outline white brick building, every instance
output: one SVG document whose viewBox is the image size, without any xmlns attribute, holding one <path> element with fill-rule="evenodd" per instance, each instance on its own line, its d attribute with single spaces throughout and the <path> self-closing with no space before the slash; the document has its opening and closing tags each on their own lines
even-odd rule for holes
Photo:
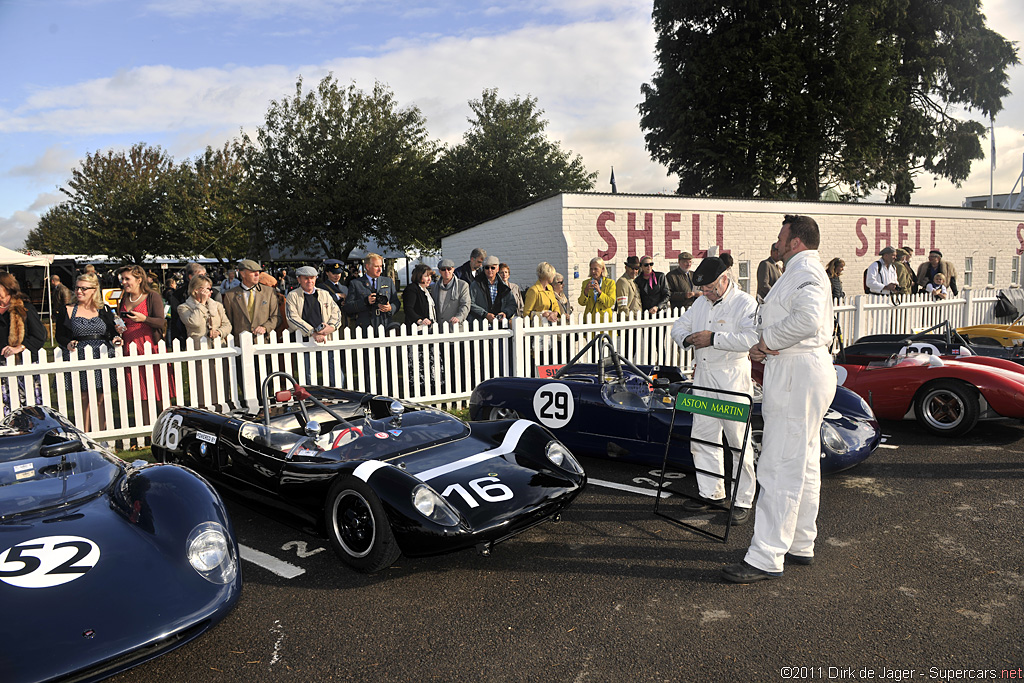
<svg viewBox="0 0 1024 683">
<path fill-rule="evenodd" d="M 784 214 L 805 214 L 815 218 L 823 234 L 819 250 L 823 263 L 838 255 L 847 263 L 843 278 L 846 295 L 862 294 L 862 273 L 885 245 L 914 247 L 911 263 L 915 269 L 935 247 L 958 268 L 960 286 L 1005 286 L 1022 284 L 1021 255 L 1024 251 L 1024 213 L 981 209 L 853 203 L 828 203 L 692 198 L 669 195 L 638 195 L 595 193 L 571 193 L 549 197 L 449 236 L 442 241 L 443 255 L 461 265 L 474 247 L 482 247 L 510 266 L 513 281 L 525 286 L 533 285 L 537 263 L 547 261 L 567 277 L 567 294 L 575 301 L 594 255 L 605 259 L 613 276 L 620 276 L 626 256 L 654 255 L 657 270 L 665 272 L 675 265 L 679 251 L 690 251 L 698 260 L 714 247 L 732 254 L 738 279 L 751 292 L 758 263 L 768 256 L 770 245 L 776 240 Z"/>
</svg>

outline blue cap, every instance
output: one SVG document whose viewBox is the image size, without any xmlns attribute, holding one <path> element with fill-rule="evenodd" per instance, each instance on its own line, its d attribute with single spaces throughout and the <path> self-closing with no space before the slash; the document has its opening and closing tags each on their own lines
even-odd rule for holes
<svg viewBox="0 0 1024 683">
<path fill-rule="evenodd" d="M 328 259 L 324 261 L 324 270 L 326 273 L 330 273 L 334 274 L 343 272 L 344 267 L 343 263 L 339 260 L 335 259 Z"/>
</svg>

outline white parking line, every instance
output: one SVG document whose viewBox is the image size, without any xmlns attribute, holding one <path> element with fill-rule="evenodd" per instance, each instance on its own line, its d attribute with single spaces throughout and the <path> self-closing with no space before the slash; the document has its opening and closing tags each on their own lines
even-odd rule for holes
<svg viewBox="0 0 1024 683">
<path fill-rule="evenodd" d="M 588 483 L 595 485 L 639 494 L 653 497 L 658 496 L 664 499 L 672 496 L 672 492 L 660 492 L 648 489 L 591 478 L 588 478 Z"/>
<path fill-rule="evenodd" d="M 305 569 L 299 567 L 290 563 L 280 560 L 270 555 L 241 544 L 239 544 L 241 558 L 258 565 L 278 575 L 288 579 L 292 579 L 305 573 Z"/>
<path fill-rule="evenodd" d="M 897 449 L 900 447 L 896 445 L 883 444 L 879 444 L 878 448 L 893 449 Z"/>
</svg>

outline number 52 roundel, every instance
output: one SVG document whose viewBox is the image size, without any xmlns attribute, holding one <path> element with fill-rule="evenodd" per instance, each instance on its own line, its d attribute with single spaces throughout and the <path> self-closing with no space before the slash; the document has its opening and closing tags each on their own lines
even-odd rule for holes
<svg viewBox="0 0 1024 683">
<path fill-rule="evenodd" d="M 556 429 L 566 426 L 572 419 L 574 412 L 574 400 L 572 392 L 569 386 L 556 382 L 552 382 L 543 385 L 536 390 L 533 400 L 533 409 L 538 422 L 549 428 Z"/>
</svg>

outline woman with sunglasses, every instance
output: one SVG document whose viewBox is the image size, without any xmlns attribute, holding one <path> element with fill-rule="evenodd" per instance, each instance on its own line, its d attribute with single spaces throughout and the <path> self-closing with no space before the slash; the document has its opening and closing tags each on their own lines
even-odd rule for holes
<svg viewBox="0 0 1024 683">
<path fill-rule="evenodd" d="M 551 284 L 556 300 L 564 316 L 570 319 L 573 313 L 573 307 L 568 297 L 565 292 L 565 284 L 564 277 L 561 273 L 555 272 Z"/>
<path fill-rule="evenodd" d="M 94 273 L 86 273 L 79 276 L 75 284 L 74 293 L 75 299 L 74 303 L 58 307 L 55 312 L 55 335 L 58 345 L 69 352 L 69 359 L 77 350 L 77 359 L 84 360 L 105 357 L 112 348 L 121 344 L 122 340 L 116 328 L 114 311 L 104 304 L 98 278 Z M 91 430 L 91 422 L 86 373 L 80 372 L 77 387 L 73 382 L 73 374 L 65 375 L 65 390 L 78 391 L 82 396 L 84 412 L 83 427 L 86 432 Z M 99 429 L 103 429 L 105 424 L 104 409 L 105 392 L 102 371 L 96 369 L 94 377 L 100 420 Z M 112 381 L 106 392 L 116 388 L 111 371 Z"/>
</svg>

